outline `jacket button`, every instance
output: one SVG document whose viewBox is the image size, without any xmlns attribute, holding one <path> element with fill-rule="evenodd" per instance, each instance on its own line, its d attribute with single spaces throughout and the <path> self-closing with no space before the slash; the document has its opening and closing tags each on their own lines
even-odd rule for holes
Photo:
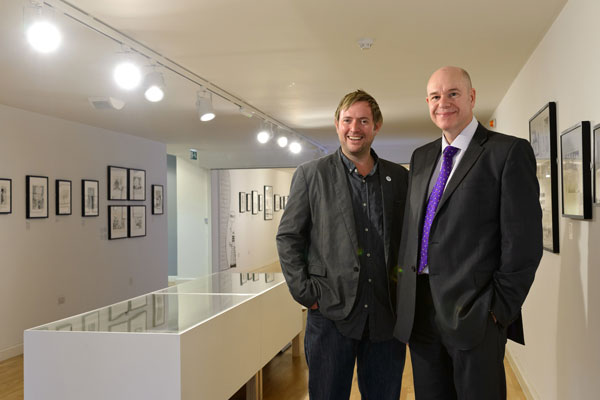
<svg viewBox="0 0 600 400">
<path fill-rule="evenodd" d="M 411 268 L 413 272 L 416 272 L 416 268 L 417 267 L 413 266 Z"/>
<path fill-rule="evenodd" d="M 358 267 L 354 267 L 354 271 L 357 272 L 359 271 L 359 268 Z"/>
</svg>

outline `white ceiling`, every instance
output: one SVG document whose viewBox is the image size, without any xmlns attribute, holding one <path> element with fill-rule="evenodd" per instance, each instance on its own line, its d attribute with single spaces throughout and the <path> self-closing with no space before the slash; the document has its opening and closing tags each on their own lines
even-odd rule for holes
<svg viewBox="0 0 600 400">
<path fill-rule="evenodd" d="M 197 84 L 163 67 L 167 90 L 165 101 L 155 104 L 144 101 L 141 91 L 126 93 L 117 88 L 110 75 L 114 64 L 123 57 L 118 43 L 66 15 L 63 11 L 96 27 L 107 24 L 102 30 L 120 39 L 119 32 L 135 41 L 134 49 L 154 58 L 166 65 L 178 65 L 190 71 L 186 75 L 200 82 L 205 80 L 297 132 L 333 150 L 338 146 L 332 115 L 343 94 L 361 87 L 376 97 L 384 114 L 384 124 L 374 146 L 381 156 L 406 163 L 414 147 L 439 135 L 430 120 L 424 100 L 426 80 L 432 71 L 445 64 L 464 66 L 471 74 L 477 93 L 476 116 L 485 123 L 567 0 L 473 0 L 373 1 L 341 0 L 169 0 L 71 0 L 70 4 L 60 0 L 45 0 L 56 8 L 55 19 L 63 34 L 63 45 L 55 54 L 39 55 L 26 44 L 23 32 L 23 8 L 28 2 L 20 0 L 1 0 L 0 5 L 0 103 L 164 142 L 171 154 L 186 155 L 190 146 L 199 150 L 200 164 L 207 167 L 293 166 L 318 154 L 306 143 L 302 155 L 294 156 L 269 144 L 263 147 L 254 139 L 261 119 L 243 117 L 234 104 L 214 95 L 217 118 L 209 123 L 199 122 L 195 108 Z M 88 104 L 88 96 L 113 96 L 127 101 L 122 111 L 97 111 Z M 365 36 L 375 39 L 371 50 L 361 50 L 356 42 Z M 148 66 L 148 59 L 135 54 L 136 61 Z"/>
</svg>

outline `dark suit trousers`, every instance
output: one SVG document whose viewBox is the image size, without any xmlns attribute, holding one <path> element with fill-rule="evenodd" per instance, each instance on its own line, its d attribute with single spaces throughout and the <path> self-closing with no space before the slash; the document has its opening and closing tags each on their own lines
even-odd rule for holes
<svg viewBox="0 0 600 400">
<path fill-rule="evenodd" d="M 490 314 L 483 341 L 470 350 L 459 350 L 448 344 L 439 330 L 435 321 L 435 309 L 432 300 L 428 274 L 417 276 L 417 288 L 415 318 L 414 325 L 409 344 L 411 356 L 416 399 L 459 399 L 463 400 L 476 399 L 506 399 L 506 385 L 503 361 L 506 341 L 506 331 L 495 324 Z"/>
</svg>

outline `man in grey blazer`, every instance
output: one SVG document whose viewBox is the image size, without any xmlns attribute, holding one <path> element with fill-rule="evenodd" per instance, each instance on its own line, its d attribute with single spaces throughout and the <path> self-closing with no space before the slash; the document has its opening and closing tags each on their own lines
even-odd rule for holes
<svg viewBox="0 0 600 400">
<path fill-rule="evenodd" d="M 376 100 L 361 89 L 346 95 L 341 101 L 335 113 L 335 124 L 341 146 L 335 153 L 300 165 L 293 176 L 288 202 L 280 223 L 276 240 L 282 269 L 292 295 L 299 303 L 309 308 L 305 336 L 305 351 L 309 372 L 309 392 L 311 399 L 349 399 L 355 361 L 362 398 L 384 400 L 399 398 L 406 346 L 393 338 L 395 281 L 408 173 L 402 166 L 379 158 L 370 147 L 384 120 Z"/>
<path fill-rule="evenodd" d="M 523 344 L 521 308 L 531 286 L 542 254 L 541 212 L 535 158 L 530 144 L 526 140 L 486 130 L 473 116 L 475 94 L 468 72 L 456 67 L 443 67 L 432 75 L 427 86 L 427 100 L 432 121 L 442 130 L 442 137 L 416 150 L 411 158 L 409 191 L 401 245 L 395 337 L 410 344 L 416 399 L 506 399 L 506 388 L 503 361 L 507 337 Z"/>
</svg>

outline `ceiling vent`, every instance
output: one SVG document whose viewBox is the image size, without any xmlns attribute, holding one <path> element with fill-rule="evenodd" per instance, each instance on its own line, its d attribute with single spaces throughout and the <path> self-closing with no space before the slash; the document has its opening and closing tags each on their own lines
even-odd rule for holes
<svg viewBox="0 0 600 400">
<path fill-rule="evenodd" d="M 124 101 L 113 97 L 89 97 L 88 100 L 92 106 L 94 108 L 98 110 L 120 110 L 124 107 L 125 103 Z"/>
</svg>

